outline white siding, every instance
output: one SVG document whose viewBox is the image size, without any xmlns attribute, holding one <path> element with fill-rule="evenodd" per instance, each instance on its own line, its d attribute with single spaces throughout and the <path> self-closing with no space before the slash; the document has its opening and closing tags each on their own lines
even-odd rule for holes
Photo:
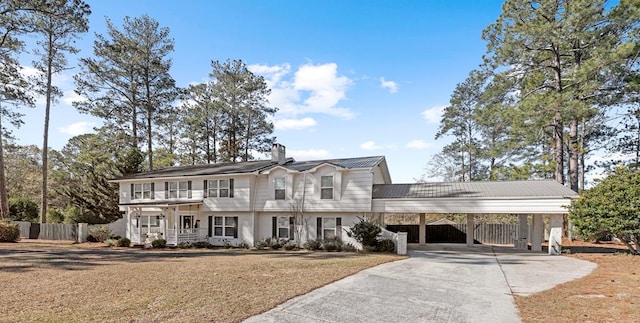
<svg viewBox="0 0 640 323">
<path fill-rule="evenodd" d="M 308 240 L 313 240 L 317 239 L 317 229 L 316 225 L 318 217 L 340 217 L 342 220 L 342 225 L 341 238 L 343 242 L 352 244 L 355 246 L 359 247 L 359 244 L 354 240 L 348 236 L 346 232 L 354 225 L 352 224 L 359 222 L 358 214 L 337 212 L 336 213 L 328 212 L 318 212 L 316 213 L 308 213 L 304 215 L 307 223 L 306 227 L 302 229 L 303 233 L 301 239 L 301 243 L 304 243 Z M 257 215 L 258 229 L 258 234 L 256 237 L 256 241 L 272 237 L 272 217 L 277 216 L 290 216 L 286 213 L 266 212 Z"/>
<path fill-rule="evenodd" d="M 371 170 L 344 170 L 329 166 L 323 166 L 315 172 L 304 174 L 297 173 L 291 174 L 279 170 L 258 177 L 258 182 L 256 196 L 256 211 L 266 211 L 289 212 L 292 203 L 301 203 L 303 194 L 303 184 L 306 175 L 306 185 L 304 185 L 304 205 L 306 211 L 315 212 L 369 212 L 371 208 L 372 174 Z M 320 177 L 326 175 L 334 175 L 334 200 L 320 200 Z M 287 189 L 292 189 L 291 195 L 287 192 L 288 199 L 284 200 L 275 200 L 273 183 L 275 178 L 284 176 L 291 181 L 291 185 L 287 185 Z"/>
</svg>

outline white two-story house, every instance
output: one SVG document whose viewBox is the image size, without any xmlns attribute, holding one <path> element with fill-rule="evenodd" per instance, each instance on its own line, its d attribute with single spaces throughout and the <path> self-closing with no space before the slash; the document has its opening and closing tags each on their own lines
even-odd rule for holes
<svg viewBox="0 0 640 323">
<path fill-rule="evenodd" d="M 119 199 L 126 223 L 126 236 L 135 244 L 141 244 L 150 238 L 164 238 L 170 246 L 183 242 L 206 241 L 216 245 L 237 245 L 244 242 L 252 247 L 258 240 L 271 237 L 296 240 L 302 243 L 311 239 L 323 239 L 337 236 L 345 241 L 349 240 L 345 230 L 358 221 L 358 217 L 372 212 L 373 188 L 375 184 L 391 184 L 391 179 L 384 156 L 307 161 L 299 162 L 285 156 L 285 146 L 274 144 L 272 150 L 272 159 L 237 163 L 228 163 L 165 168 L 114 179 L 119 185 Z"/>
</svg>

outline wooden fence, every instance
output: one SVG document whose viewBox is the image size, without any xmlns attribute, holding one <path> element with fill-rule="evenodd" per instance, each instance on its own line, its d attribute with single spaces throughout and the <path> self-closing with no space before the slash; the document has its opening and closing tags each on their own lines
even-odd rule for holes
<svg viewBox="0 0 640 323">
<path fill-rule="evenodd" d="M 13 223 L 18 224 L 21 238 L 52 240 L 70 240 L 77 241 L 78 224 L 72 224 L 34 223 L 18 221 L 14 221 Z"/>
<path fill-rule="evenodd" d="M 476 224 L 474 227 L 474 238 L 476 243 L 495 244 L 513 244 L 518 232 L 519 224 Z M 426 243 L 466 243 L 467 224 L 455 224 L 453 225 L 426 225 Z M 407 243 L 419 243 L 419 225 L 387 225 L 386 227 L 389 231 L 396 232 L 408 232 Z"/>
</svg>

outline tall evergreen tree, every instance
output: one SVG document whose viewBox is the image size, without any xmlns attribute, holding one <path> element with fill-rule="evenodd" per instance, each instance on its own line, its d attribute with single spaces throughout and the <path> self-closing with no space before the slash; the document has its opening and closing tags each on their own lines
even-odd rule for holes
<svg viewBox="0 0 640 323">
<path fill-rule="evenodd" d="M 76 92 L 89 100 L 73 103 L 79 110 L 103 118 L 107 124 L 130 137 L 131 146 L 140 150 L 140 143 L 146 142 L 146 151 L 148 158 L 148 169 L 153 169 L 154 132 L 162 117 L 176 97 L 177 93 L 174 81 L 168 73 L 172 62 L 167 56 L 173 49 L 173 39 L 169 38 L 169 29 L 159 27 L 158 23 L 147 15 L 139 18 L 125 18 L 123 30 L 119 30 L 107 18 L 107 35 L 97 35 L 94 44 L 94 58 L 83 58 L 80 62 L 82 71 L 75 76 L 77 88 Z M 144 136 L 140 133 L 139 128 L 143 128 Z"/>
<path fill-rule="evenodd" d="M 24 44 L 18 37 L 23 34 L 29 32 L 32 26 L 28 23 L 32 14 L 43 10 L 41 1 L 35 0 L 6 0 L 0 2 L 0 217 L 9 217 L 9 212 L 4 157 L 4 139 L 10 134 L 6 128 L 7 121 L 17 127 L 22 124 L 21 115 L 11 107 L 28 106 L 33 106 L 33 98 L 29 91 L 29 83 L 21 73 L 21 67 L 17 58 L 18 54 L 24 51 Z"/>
<path fill-rule="evenodd" d="M 41 222 L 46 224 L 48 185 L 47 177 L 48 173 L 48 153 L 49 121 L 51 107 L 62 94 L 59 89 L 52 84 L 52 77 L 67 68 L 67 63 L 66 53 L 75 54 L 80 51 L 73 44 L 80 33 L 88 32 L 88 17 L 91 12 L 88 4 L 81 0 L 45 0 L 46 11 L 35 13 L 33 17 L 33 31 L 40 36 L 35 53 L 41 59 L 34 62 L 34 66 L 41 72 L 44 79 L 39 82 L 42 87 L 38 90 L 45 96 L 45 111 L 42 156 L 42 177 Z"/>
<path fill-rule="evenodd" d="M 543 123 L 552 127 L 555 177 L 561 183 L 565 183 L 565 125 L 569 125 L 568 140 L 569 162 L 568 172 L 571 189 L 578 190 L 578 163 L 580 153 L 578 136 L 580 121 L 595 116 L 594 107 L 596 99 L 608 86 L 604 71 L 617 63 L 613 55 L 603 55 L 614 48 L 620 41 L 620 32 L 611 22 L 605 10 L 605 0 L 508 0 L 504 2 L 502 15 L 483 31 L 483 38 L 488 41 L 485 63 L 487 68 L 503 78 L 513 81 L 512 93 L 517 93 L 519 108 L 531 111 L 531 115 L 545 122 L 529 122 L 534 125 Z"/>
<path fill-rule="evenodd" d="M 270 136 L 273 131 L 273 123 L 267 118 L 274 115 L 278 108 L 269 107 L 266 98 L 270 92 L 263 77 L 256 75 L 249 71 L 244 63 L 240 60 L 234 60 L 223 63 L 213 60 L 210 77 L 214 80 L 213 91 L 215 98 L 227 116 L 224 121 L 222 140 L 220 144 L 220 157 L 222 161 L 228 162 L 247 161 L 253 159 L 252 152 L 268 152 L 275 138 Z"/>
</svg>

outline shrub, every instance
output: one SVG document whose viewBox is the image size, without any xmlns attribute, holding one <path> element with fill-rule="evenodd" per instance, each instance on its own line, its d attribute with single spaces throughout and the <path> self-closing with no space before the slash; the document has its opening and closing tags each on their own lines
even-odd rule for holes
<svg viewBox="0 0 640 323">
<path fill-rule="evenodd" d="M 155 248 L 165 248 L 166 246 L 166 240 L 164 239 L 157 239 L 152 241 L 152 247 Z"/>
<path fill-rule="evenodd" d="M 267 243 L 266 239 L 262 239 L 255 242 L 255 247 L 258 249 L 262 249 L 266 248 L 268 243 Z"/>
<path fill-rule="evenodd" d="M 246 241 L 242 240 L 244 241 L 242 241 L 238 244 L 238 248 L 247 249 L 249 249 L 250 246 L 249 245 Z"/>
<path fill-rule="evenodd" d="M 353 238 L 364 246 L 376 246 L 378 243 L 378 237 L 382 230 L 378 225 L 364 218 L 359 218 L 361 221 L 353 225 L 347 232 L 348 236 Z"/>
<path fill-rule="evenodd" d="M 47 221 L 50 223 L 63 223 L 65 219 L 65 215 L 64 214 L 60 209 L 54 208 L 51 208 L 47 209 Z"/>
<path fill-rule="evenodd" d="M 354 245 L 350 243 L 347 243 L 342 245 L 342 251 L 347 252 L 357 252 L 358 250 Z"/>
<path fill-rule="evenodd" d="M 298 249 L 298 247 L 295 241 L 294 240 L 290 240 L 285 243 L 284 243 L 283 247 L 284 249 L 289 251 Z"/>
<path fill-rule="evenodd" d="M 230 241 L 225 239 L 223 245 L 224 248 L 229 249 L 233 247 Z"/>
<path fill-rule="evenodd" d="M 37 204 L 28 198 L 24 197 L 13 197 L 8 199 L 9 211 L 10 218 L 15 221 L 27 221 L 32 222 L 37 220 L 39 216 L 39 208 Z"/>
<path fill-rule="evenodd" d="M 190 248 L 191 246 L 192 245 L 188 242 L 181 242 L 177 244 L 177 247 L 183 249 Z"/>
<path fill-rule="evenodd" d="M 320 250 L 322 246 L 322 243 L 318 240 L 309 240 L 303 244 L 303 248 L 309 250 Z"/>
<path fill-rule="evenodd" d="M 131 243 L 130 239 L 122 237 L 117 240 L 116 245 L 119 247 L 130 247 Z"/>
<path fill-rule="evenodd" d="M 109 239 L 118 240 L 122 238 L 121 236 L 116 234 L 112 234 L 109 238 Z"/>
<path fill-rule="evenodd" d="M 90 235 L 94 238 L 95 238 L 96 242 L 103 242 L 108 239 L 112 236 L 112 232 L 111 231 L 108 227 L 104 226 L 99 226 L 93 228 L 89 230 L 89 235 Z"/>
<path fill-rule="evenodd" d="M 395 252 L 395 243 L 393 240 L 389 239 L 381 239 L 378 243 L 376 250 L 380 252 L 387 252 L 391 253 Z"/>
<path fill-rule="evenodd" d="M 117 241 L 113 239 L 108 239 L 104 240 L 105 245 L 109 247 L 112 247 L 117 245 Z"/>
<path fill-rule="evenodd" d="M 322 244 L 322 249 L 326 251 L 342 251 L 342 247 L 343 245 L 342 241 L 336 237 L 329 239 L 325 239 Z"/>
<path fill-rule="evenodd" d="M 0 242 L 15 242 L 19 241 L 20 237 L 20 233 L 19 228 L 17 224 L 4 223 L 0 223 Z"/>
<path fill-rule="evenodd" d="M 191 247 L 196 248 L 204 249 L 205 248 L 210 248 L 214 247 L 212 244 L 207 241 L 197 241 L 199 242 L 195 242 L 191 243 Z"/>
<path fill-rule="evenodd" d="M 269 239 L 269 241 L 268 246 L 273 250 L 277 250 L 283 247 L 283 241 L 280 240 L 274 237 L 274 238 Z"/>
<path fill-rule="evenodd" d="M 98 242 L 98 241 L 93 235 L 89 234 L 87 237 L 87 241 L 90 242 Z"/>
</svg>

